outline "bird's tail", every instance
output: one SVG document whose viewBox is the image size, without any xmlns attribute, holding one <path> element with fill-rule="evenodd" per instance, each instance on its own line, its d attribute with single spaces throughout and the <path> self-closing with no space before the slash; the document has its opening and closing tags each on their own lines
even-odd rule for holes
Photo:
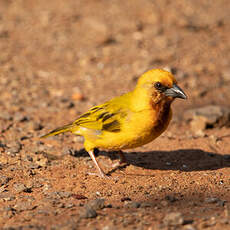
<svg viewBox="0 0 230 230">
<path fill-rule="evenodd" d="M 69 124 L 62 127 L 58 127 L 60 128 L 55 129 L 47 134 L 46 134 L 42 136 L 41 137 L 41 138 L 45 138 L 51 136 L 52 136 L 65 132 L 71 131 L 73 126 L 73 124 Z"/>
</svg>

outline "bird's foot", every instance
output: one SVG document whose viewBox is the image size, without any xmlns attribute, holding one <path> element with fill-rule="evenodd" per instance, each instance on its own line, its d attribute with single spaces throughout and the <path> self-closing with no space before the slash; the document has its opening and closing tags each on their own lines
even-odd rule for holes
<svg viewBox="0 0 230 230">
<path fill-rule="evenodd" d="M 113 164 L 112 163 L 112 168 L 123 168 L 129 165 L 127 162 L 117 161 L 119 162 L 117 162 Z"/>
<path fill-rule="evenodd" d="M 104 179 L 111 179 L 112 177 L 107 175 L 103 172 L 95 173 L 91 172 L 87 172 L 87 175 L 96 176 L 97 176 Z"/>
<path fill-rule="evenodd" d="M 129 165 L 127 160 L 123 152 L 122 151 L 118 151 L 119 157 L 120 158 L 119 162 L 117 162 L 113 164 L 112 165 L 113 168 L 123 168 Z"/>
</svg>

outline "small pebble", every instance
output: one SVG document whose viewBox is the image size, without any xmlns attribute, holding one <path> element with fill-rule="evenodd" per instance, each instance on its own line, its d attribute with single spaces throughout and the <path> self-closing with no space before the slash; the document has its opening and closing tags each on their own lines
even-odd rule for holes
<svg viewBox="0 0 230 230">
<path fill-rule="evenodd" d="M 127 202 L 125 205 L 125 207 L 130 208 L 138 208 L 142 205 L 138 202 Z"/>
<path fill-rule="evenodd" d="M 41 168 L 41 166 L 35 163 L 31 162 L 28 162 L 30 163 L 26 166 L 30 169 L 37 169 Z"/>
<path fill-rule="evenodd" d="M 164 198 L 172 203 L 178 200 L 178 199 L 172 196 L 169 195 Z"/>
<path fill-rule="evenodd" d="M 20 212 L 28 210 L 33 210 L 36 206 L 31 203 L 32 202 L 25 201 L 27 202 L 18 202 L 15 206 L 14 204 L 14 209 Z"/>
<path fill-rule="evenodd" d="M 103 227 L 102 230 L 116 230 L 118 228 L 113 225 L 107 225 Z"/>
<path fill-rule="evenodd" d="M 226 225 L 230 223 L 230 222 L 229 218 L 224 218 L 220 220 L 220 223 L 225 224 L 226 224 Z"/>
<path fill-rule="evenodd" d="M 8 120 L 12 120 L 13 118 L 9 113 L 5 111 L 1 111 L 0 115 L 0 119 Z"/>
<path fill-rule="evenodd" d="M 5 192 L 4 193 L 0 195 L 0 200 L 6 201 L 10 201 L 15 200 L 15 196 L 12 195 L 12 194 Z"/>
<path fill-rule="evenodd" d="M 89 206 L 85 206 L 85 207 L 81 209 L 80 217 L 83 218 L 87 218 L 85 219 L 89 218 L 93 218 L 97 217 L 97 213 L 93 208 Z"/>
<path fill-rule="evenodd" d="M 0 175 L 0 186 L 8 184 L 8 182 L 13 178 L 5 176 L 4 175 Z"/>
<path fill-rule="evenodd" d="M 33 130 L 35 131 L 39 131 L 43 129 L 45 127 L 40 123 L 35 122 L 33 125 Z"/>
<path fill-rule="evenodd" d="M 78 200 L 87 199 L 87 197 L 83 195 L 79 194 L 72 194 L 72 197 Z"/>
<path fill-rule="evenodd" d="M 144 208 L 152 207 L 152 204 L 147 202 L 145 202 L 141 203 L 141 206 L 139 207 Z"/>
<path fill-rule="evenodd" d="M 15 191 L 19 193 L 22 192 L 32 192 L 31 189 L 32 188 L 27 188 L 24 184 L 20 183 L 15 183 L 13 186 Z"/>
<path fill-rule="evenodd" d="M 55 191 L 53 192 L 49 192 L 45 194 L 47 198 L 52 199 L 59 199 L 68 198 L 74 195 L 70 192 L 66 191 Z"/>
<path fill-rule="evenodd" d="M 190 224 L 186 225 L 185 225 L 183 229 L 184 230 L 196 230 L 196 228 Z"/>
<path fill-rule="evenodd" d="M 162 202 L 161 200 L 161 204 L 163 207 L 167 207 L 169 205 L 168 201 L 164 200 Z"/>
<path fill-rule="evenodd" d="M 105 206 L 105 199 L 101 199 L 99 198 L 88 202 L 86 205 L 87 206 L 93 208 L 95 210 L 99 210 L 104 208 Z"/>
<path fill-rule="evenodd" d="M 203 201 L 206 203 L 213 204 L 211 203 L 216 203 L 220 201 L 220 199 L 216 197 L 211 197 L 207 198 Z"/>
<path fill-rule="evenodd" d="M 20 151 L 22 147 L 21 143 L 17 142 L 15 143 L 13 144 L 15 145 L 9 146 L 8 153 L 9 151 L 9 153 L 14 155 L 20 152 Z"/>
<path fill-rule="evenodd" d="M 121 202 L 127 201 L 131 201 L 131 198 L 127 197 L 123 197 L 122 199 L 121 197 Z"/>
<path fill-rule="evenodd" d="M 169 226 L 175 226 L 182 225 L 184 223 L 184 219 L 181 213 L 179 212 L 173 212 L 168 214 L 164 217 L 163 221 L 164 225 Z"/>
</svg>

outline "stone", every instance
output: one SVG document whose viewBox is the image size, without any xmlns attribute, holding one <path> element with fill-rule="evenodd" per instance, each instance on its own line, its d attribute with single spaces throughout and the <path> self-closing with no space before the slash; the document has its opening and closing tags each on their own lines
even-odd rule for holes
<svg viewBox="0 0 230 230">
<path fill-rule="evenodd" d="M 93 200 L 88 202 L 86 206 L 93 208 L 95 210 L 99 210 L 104 208 L 105 206 L 105 199 L 98 198 L 98 199 Z"/>
<path fill-rule="evenodd" d="M 141 206 L 139 207 L 144 208 L 152 207 L 152 204 L 147 202 L 145 202 L 141 203 Z"/>
<path fill-rule="evenodd" d="M 202 131 L 206 129 L 207 121 L 208 120 L 204 117 L 200 116 L 195 116 L 191 122 L 190 121 L 190 126 L 193 132 L 197 132 Z"/>
<path fill-rule="evenodd" d="M 213 203 L 217 203 L 219 200 L 219 198 L 215 197 L 209 197 L 205 199 L 205 203 L 211 203 L 209 204 Z"/>
<path fill-rule="evenodd" d="M 122 199 L 121 197 L 121 202 L 130 201 L 131 201 L 131 198 L 127 197 L 123 197 Z"/>
<path fill-rule="evenodd" d="M 102 228 L 102 230 L 116 230 L 118 228 L 116 227 L 115 226 L 110 224 L 111 225 L 107 225 Z"/>
<path fill-rule="evenodd" d="M 164 217 L 163 221 L 164 225 L 169 226 L 175 226 L 182 225 L 184 223 L 184 219 L 181 213 L 179 212 L 172 212 L 168 214 Z"/>
<path fill-rule="evenodd" d="M 0 119 L 7 120 L 12 120 L 13 118 L 11 114 L 5 111 L 1 111 L 0 118 Z"/>
<path fill-rule="evenodd" d="M 205 199 L 204 202 L 210 204 L 216 204 L 222 207 L 225 205 L 226 201 L 224 200 L 222 200 L 216 197 L 209 197 Z"/>
<path fill-rule="evenodd" d="M 184 230 L 196 230 L 196 228 L 190 224 L 186 225 L 185 225 L 183 229 Z"/>
<path fill-rule="evenodd" d="M 0 195 L 0 200 L 5 201 L 10 201 L 15 200 L 15 195 L 14 197 L 11 193 L 5 192 Z"/>
<path fill-rule="evenodd" d="M 89 206 L 85 206 L 85 207 L 81 209 L 80 217 L 83 218 L 87 219 L 89 218 L 93 218 L 97 217 L 97 213 L 93 208 Z"/>
<path fill-rule="evenodd" d="M 138 208 L 142 205 L 138 202 L 133 202 L 131 201 L 130 203 L 130 201 L 126 203 L 125 206 L 125 207 L 130 208 Z"/>
<path fill-rule="evenodd" d="M 212 105 L 209 105 L 198 108 L 191 109 L 186 111 L 184 116 L 185 120 L 189 121 L 192 129 L 195 131 L 199 130 L 203 130 L 208 128 L 219 127 L 227 126 L 228 128 L 230 125 L 230 108 L 222 106 Z"/>
<path fill-rule="evenodd" d="M 178 199 L 173 196 L 169 195 L 164 198 L 172 203 L 178 200 Z"/>
<path fill-rule="evenodd" d="M 22 147 L 21 143 L 17 142 L 15 143 L 11 146 L 9 146 L 8 152 L 13 155 L 17 154 L 18 153 L 19 153 L 22 148 Z"/>
<path fill-rule="evenodd" d="M 2 175 L 0 175 L 0 186 L 8 184 L 8 183 L 12 178 Z"/>
<path fill-rule="evenodd" d="M 20 183 L 15 183 L 13 186 L 15 191 L 18 192 L 18 193 L 27 191 L 27 188 L 24 184 Z"/>
<path fill-rule="evenodd" d="M 73 198 L 78 200 L 87 199 L 87 197 L 83 195 L 79 194 L 72 194 L 72 196 Z"/>
<path fill-rule="evenodd" d="M 34 205 L 29 201 L 30 202 L 26 201 L 24 202 L 18 202 L 15 206 L 14 204 L 14 209 L 20 212 L 28 210 L 32 210 L 37 207 Z"/>
</svg>

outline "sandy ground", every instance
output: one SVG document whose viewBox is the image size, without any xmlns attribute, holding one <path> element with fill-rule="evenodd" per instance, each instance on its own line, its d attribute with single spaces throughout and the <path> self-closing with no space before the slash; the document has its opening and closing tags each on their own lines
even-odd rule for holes
<svg viewBox="0 0 230 230">
<path fill-rule="evenodd" d="M 0 228 L 5 230 L 44 229 L 101 229 L 105 230 L 126 229 L 150 230 L 161 229 L 230 229 L 230 144 L 230 116 L 228 111 L 230 104 L 229 88 L 230 84 L 230 5 L 229 0 L 208 1 L 204 0 L 184 1 L 179 0 L 169 1 L 135 0 L 131 1 L 111 0 L 63 1 L 59 0 L 43 1 L 0 0 Z M 104 170 L 111 175 L 112 179 L 106 180 L 86 173 L 96 172 L 93 163 L 83 148 L 80 138 L 67 134 L 43 140 L 38 137 L 54 128 L 69 123 L 92 106 L 133 89 L 139 75 L 150 68 L 166 68 L 174 73 L 180 85 L 189 96 L 188 101 L 178 100 L 173 104 L 174 117 L 167 131 L 160 137 L 148 145 L 125 152 L 129 164 L 123 167 L 112 169 L 111 165 L 119 160 L 115 153 L 101 151 L 97 157 Z M 205 115 L 197 115 L 197 108 L 204 108 Z M 216 105 L 214 113 L 207 109 L 206 105 Z M 191 116 L 191 111 L 196 114 Z"/>
</svg>

